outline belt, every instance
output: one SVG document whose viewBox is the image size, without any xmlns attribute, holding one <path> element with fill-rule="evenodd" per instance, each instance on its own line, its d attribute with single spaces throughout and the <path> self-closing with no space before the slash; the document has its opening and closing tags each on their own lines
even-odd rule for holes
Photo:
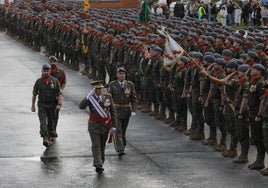
<svg viewBox="0 0 268 188">
<path fill-rule="evenodd" d="M 109 117 L 105 118 L 95 116 L 91 114 L 89 116 L 89 120 L 94 122 L 101 123 L 107 123 L 108 122 L 110 118 Z"/>
<path fill-rule="evenodd" d="M 130 104 L 115 104 L 113 105 L 117 108 L 126 108 L 131 107 Z"/>
</svg>

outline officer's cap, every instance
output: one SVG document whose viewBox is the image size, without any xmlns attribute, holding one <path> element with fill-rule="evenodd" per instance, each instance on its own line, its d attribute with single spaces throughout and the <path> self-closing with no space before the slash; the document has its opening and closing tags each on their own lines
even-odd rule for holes
<svg viewBox="0 0 268 188">
<path fill-rule="evenodd" d="M 103 82 L 102 80 L 95 80 L 97 81 L 92 81 L 91 84 L 95 89 L 102 89 L 104 87 Z"/>
<path fill-rule="evenodd" d="M 231 50 L 227 49 L 226 49 L 222 51 L 222 55 L 229 57 L 233 57 L 233 54 Z"/>
<path fill-rule="evenodd" d="M 226 63 L 225 59 L 221 58 L 217 58 L 216 61 L 216 63 L 223 66 L 224 68 L 226 64 Z"/>
<path fill-rule="evenodd" d="M 117 73 L 120 72 L 122 72 L 127 73 L 126 69 L 124 67 L 121 67 L 117 68 Z"/>
<path fill-rule="evenodd" d="M 225 67 L 228 68 L 236 68 L 237 69 L 238 68 L 238 64 L 237 64 L 236 60 L 233 59 L 227 63 Z"/>
<path fill-rule="evenodd" d="M 264 44 L 262 43 L 260 43 L 256 45 L 255 48 L 257 50 L 265 49 L 264 48 Z"/>
<path fill-rule="evenodd" d="M 250 66 L 246 64 L 242 64 L 244 65 L 240 65 L 238 69 L 238 71 L 245 72 L 250 68 Z"/>
<path fill-rule="evenodd" d="M 51 61 L 56 62 L 59 60 L 54 56 L 50 56 L 49 58 L 49 62 L 53 62 Z"/>
<path fill-rule="evenodd" d="M 258 56 L 256 52 L 252 51 L 248 51 L 248 56 L 252 57 L 253 58 L 257 58 Z"/>
<path fill-rule="evenodd" d="M 256 63 L 251 67 L 254 68 L 257 70 L 261 71 L 263 75 L 266 75 L 266 71 L 265 67 L 261 64 Z"/>
<path fill-rule="evenodd" d="M 42 69 L 43 70 L 51 69 L 51 66 L 48 64 L 43 64 Z"/>
<path fill-rule="evenodd" d="M 214 63 L 216 59 L 215 58 L 213 55 L 205 55 L 203 60 L 209 63 Z"/>
</svg>

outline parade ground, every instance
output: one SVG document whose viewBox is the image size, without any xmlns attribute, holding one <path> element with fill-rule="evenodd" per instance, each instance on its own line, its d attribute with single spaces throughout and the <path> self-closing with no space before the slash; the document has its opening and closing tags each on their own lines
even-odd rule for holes
<svg viewBox="0 0 268 188">
<path fill-rule="evenodd" d="M 220 153 L 215 152 L 211 147 L 203 146 L 200 141 L 192 141 L 182 133 L 175 131 L 166 124 L 138 111 L 137 116 L 131 118 L 127 134 L 127 140 L 126 155 L 120 160 L 117 156 L 113 144 L 107 144 L 106 152 L 105 171 L 99 176 L 92 165 L 91 142 L 87 129 L 88 111 L 79 109 L 78 104 L 91 88 L 89 79 L 81 74 L 59 64 L 67 73 L 67 83 L 64 93 L 63 104 L 58 125 L 58 132 L 59 136 L 53 143 L 52 148 L 46 149 L 42 144 L 42 140 L 39 134 L 39 123 L 37 112 L 31 112 L 31 105 L 32 91 L 35 80 L 41 76 L 41 68 L 43 64 L 48 62 L 48 58 L 41 52 L 36 52 L 10 37 L 4 33 L 0 33 L 0 85 L 1 89 L 0 96 L 0 124 L 1 128 L 0 135 L 0 188 L 62 188 L 84 187 L 97 188 L 268 188 L 268 177 L 261 176 L 260 171 L 251 170 L 247 169 L 248 164 L 233 164 L 232 159 L 222 157 Z M 249 163 L 255 161 L 256 153 L 255 145 L 250 147 Z M 206 126 L 206 138 L 209 133 Z M 190 118 L 187 126 L 190 127 Z M 267 158 L 264 164 L 268 165 Z"/>
</svg>

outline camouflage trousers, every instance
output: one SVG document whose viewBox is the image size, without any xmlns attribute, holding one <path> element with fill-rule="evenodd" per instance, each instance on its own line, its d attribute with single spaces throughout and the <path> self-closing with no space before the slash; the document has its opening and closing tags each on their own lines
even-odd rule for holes
<svg viewBox="0 0 268 188">
<path fill-rule="evenodd" d="M 227 130 L 231 136 L 231 144 L 229 145 L 236 146 L 238 142 L 236 131 L 235 116 L 235 114 L 231 107 L 227 104 L 226 106 L 225 104 L 225 111 L 224 111 L 226 127 Z"/>
<path fill-rule="evenodd" d="M 236 116 L 236 129 L 237 137 L 241 145 L 241 150 L 243 150 L 248 151 L 249 149 L 250 144 L 249 139 L 249 121 L 248 112 L 246 109 L 243 113 L 243 117 L 242 119 L 238 119 Z M 238 115 L 238 112 L 237 113 Z"/>
<path fill-rule="evenodd" d="M 255 121 L 256 115 L 257 117 L 258 110 L 250 110 L 249 117 L 249 123 L 251 128 L 251 132 L 252 138 L 256 146 L 258 155 L 263 156 L 265 155 L 265 150 L 263 136 L 263 132 L 262 121 Z"/>
<path fill-rule="evenodd" d="M 39 103 L 38 106 L 38 115 L 40 123 L 40 133 L 41 137 L 48 136 L 49 136 L 49 133 L 53 131 L 55 128 L 56 110 L 56 104 L 50 105 L 49 106 L 43 105 Z M 49 123 L 50 122 L 52 123 Z"/>
</svg>

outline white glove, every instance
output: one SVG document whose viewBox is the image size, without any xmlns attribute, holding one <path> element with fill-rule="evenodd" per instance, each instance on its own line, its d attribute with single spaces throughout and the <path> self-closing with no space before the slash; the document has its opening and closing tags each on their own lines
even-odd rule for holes
<svg viewBox="0 0 268 188">
<path fill-rule="evenodd" d="M 113 127 L 108 131 L 113 134 L 116 132 L 116 128 L 114 127 Z"/>
<path fill-rule="evenodd" d="M 136 116 L 136 112 L 131 112 L 131 117 L 132 117 Z"/>
</svg>

